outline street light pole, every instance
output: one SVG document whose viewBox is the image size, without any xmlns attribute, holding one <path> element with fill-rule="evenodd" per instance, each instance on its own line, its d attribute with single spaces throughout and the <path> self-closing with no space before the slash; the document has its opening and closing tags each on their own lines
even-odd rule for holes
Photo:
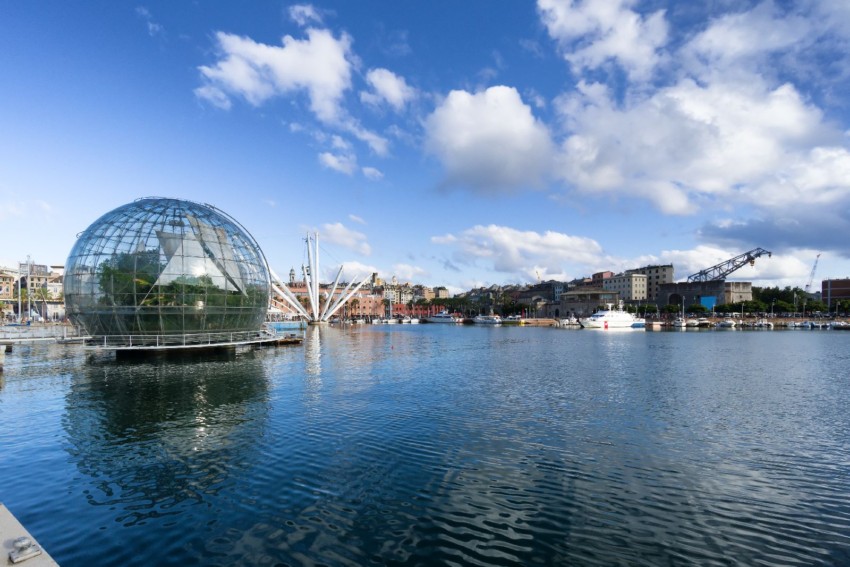
<svg viewBox="0 0 850 567">
<path fill-rule="evenodd" d="M 31 271 L 31 258 L 28 254 L 27 259 L 27 288 L 28 294 L 27 303 L 28 307 L 27 318 L 31 317 L 32 310 L 31 305 Z"/>
<path fill-rule="evenodd" d="M 22 311 L 21 288 L 21 267 L 19 261 L 18 266 L 18 275 L 17 279 L 18 289 L 18 301 L 17 322 L 20 324 L 22 320 Z"/>
</svg>

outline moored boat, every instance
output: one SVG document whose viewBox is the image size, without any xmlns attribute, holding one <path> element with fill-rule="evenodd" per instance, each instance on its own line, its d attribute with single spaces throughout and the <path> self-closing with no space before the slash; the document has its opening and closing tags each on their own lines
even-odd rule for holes
<svg viewBox="0 0 850 567">
<path fill-rule="evenodd" d="M 460 319 L 446 311 L 442 311 L 426 318 L 425 320 L 430 323 L 458 323 Z"/>
<path fill-rule="evenodd" d="M 479 315 L 473 318 L 473 322 L 476 324 L 494 325 L 498 325 L 502 323 L 501 317 L 498 315 Z"/>
<path fill-rule="evenodd" d="M 643 328 L 645 325 L 645 320 L 623 310 L 623 303 L 621 300 L 618 305 L 617 309 L 613 309 L 613 304 L 607 304 L 607 309 L 599 311 L 588 317 L 580 320 L 580 324 L 585 328 L 595 329 L 634 328 Z"/>
</svg>

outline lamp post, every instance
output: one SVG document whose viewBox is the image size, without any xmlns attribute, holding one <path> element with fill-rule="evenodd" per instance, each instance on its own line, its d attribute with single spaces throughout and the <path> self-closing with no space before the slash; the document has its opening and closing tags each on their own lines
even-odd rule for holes
<svg viewBox="0 0 850 567">
<path fill-rule="evenodd" d="M 32 312 L 31 303 L 31 274 L 32 270 L 31 269 L 32 265 L 30 256 L 28 254 L 27 259 L 27 293 L 28 291 L 27 303 L 28 309 L 27 314 L 27 318 L 31 317 Z"/>
<path fill-rule="evenodd" d="M 17 278 L 18 290 L 18 299 L 17 322 L 19 325 L 22 321 L 22 309 L 21 286 L 21 266 L 19 261 L 18 266 L 18 274 Z"/>
</svg>

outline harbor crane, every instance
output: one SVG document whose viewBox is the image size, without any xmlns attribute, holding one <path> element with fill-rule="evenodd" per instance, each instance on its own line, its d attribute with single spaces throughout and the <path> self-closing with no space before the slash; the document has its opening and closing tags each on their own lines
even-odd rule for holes
<svg viewBox="0 0 850 567">
<path fill-rule="evenodd" d="M 697 282 L 722 281 L 729 275 L 747 263 L 754 265 L 755 259 L 765 254 L 771 257 L 772 253 L 761 248 L 756 248 L 689 276 L 687 280 L 688 283 Z"/>
<path fill-rule="evenodd" d="M 810 294 L 811 287 L 814 279 L 819 259 L 821 253 L 818 253 L 815 260 L 807 283 L 805 287 L 805 293 Z"/>
</svg>

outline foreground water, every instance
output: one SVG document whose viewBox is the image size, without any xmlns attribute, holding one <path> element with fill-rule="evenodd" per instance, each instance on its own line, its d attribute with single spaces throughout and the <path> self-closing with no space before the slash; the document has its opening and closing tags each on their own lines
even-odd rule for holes
<svg viewBox="0 0 850 567">
<path fill-rule="evenodd" d="M 558 565 L 850 565 L 850 406 L 848 333 L 825 331 L 602 332 L 536 328 L 421 325 L 308 329 L 304 346 L 242 352 L 216 360 L 125 362 L 62 345 L 18 347 L 7 356 L 0 397 L 0 498 L 61 565 Z"/>
</svg>

